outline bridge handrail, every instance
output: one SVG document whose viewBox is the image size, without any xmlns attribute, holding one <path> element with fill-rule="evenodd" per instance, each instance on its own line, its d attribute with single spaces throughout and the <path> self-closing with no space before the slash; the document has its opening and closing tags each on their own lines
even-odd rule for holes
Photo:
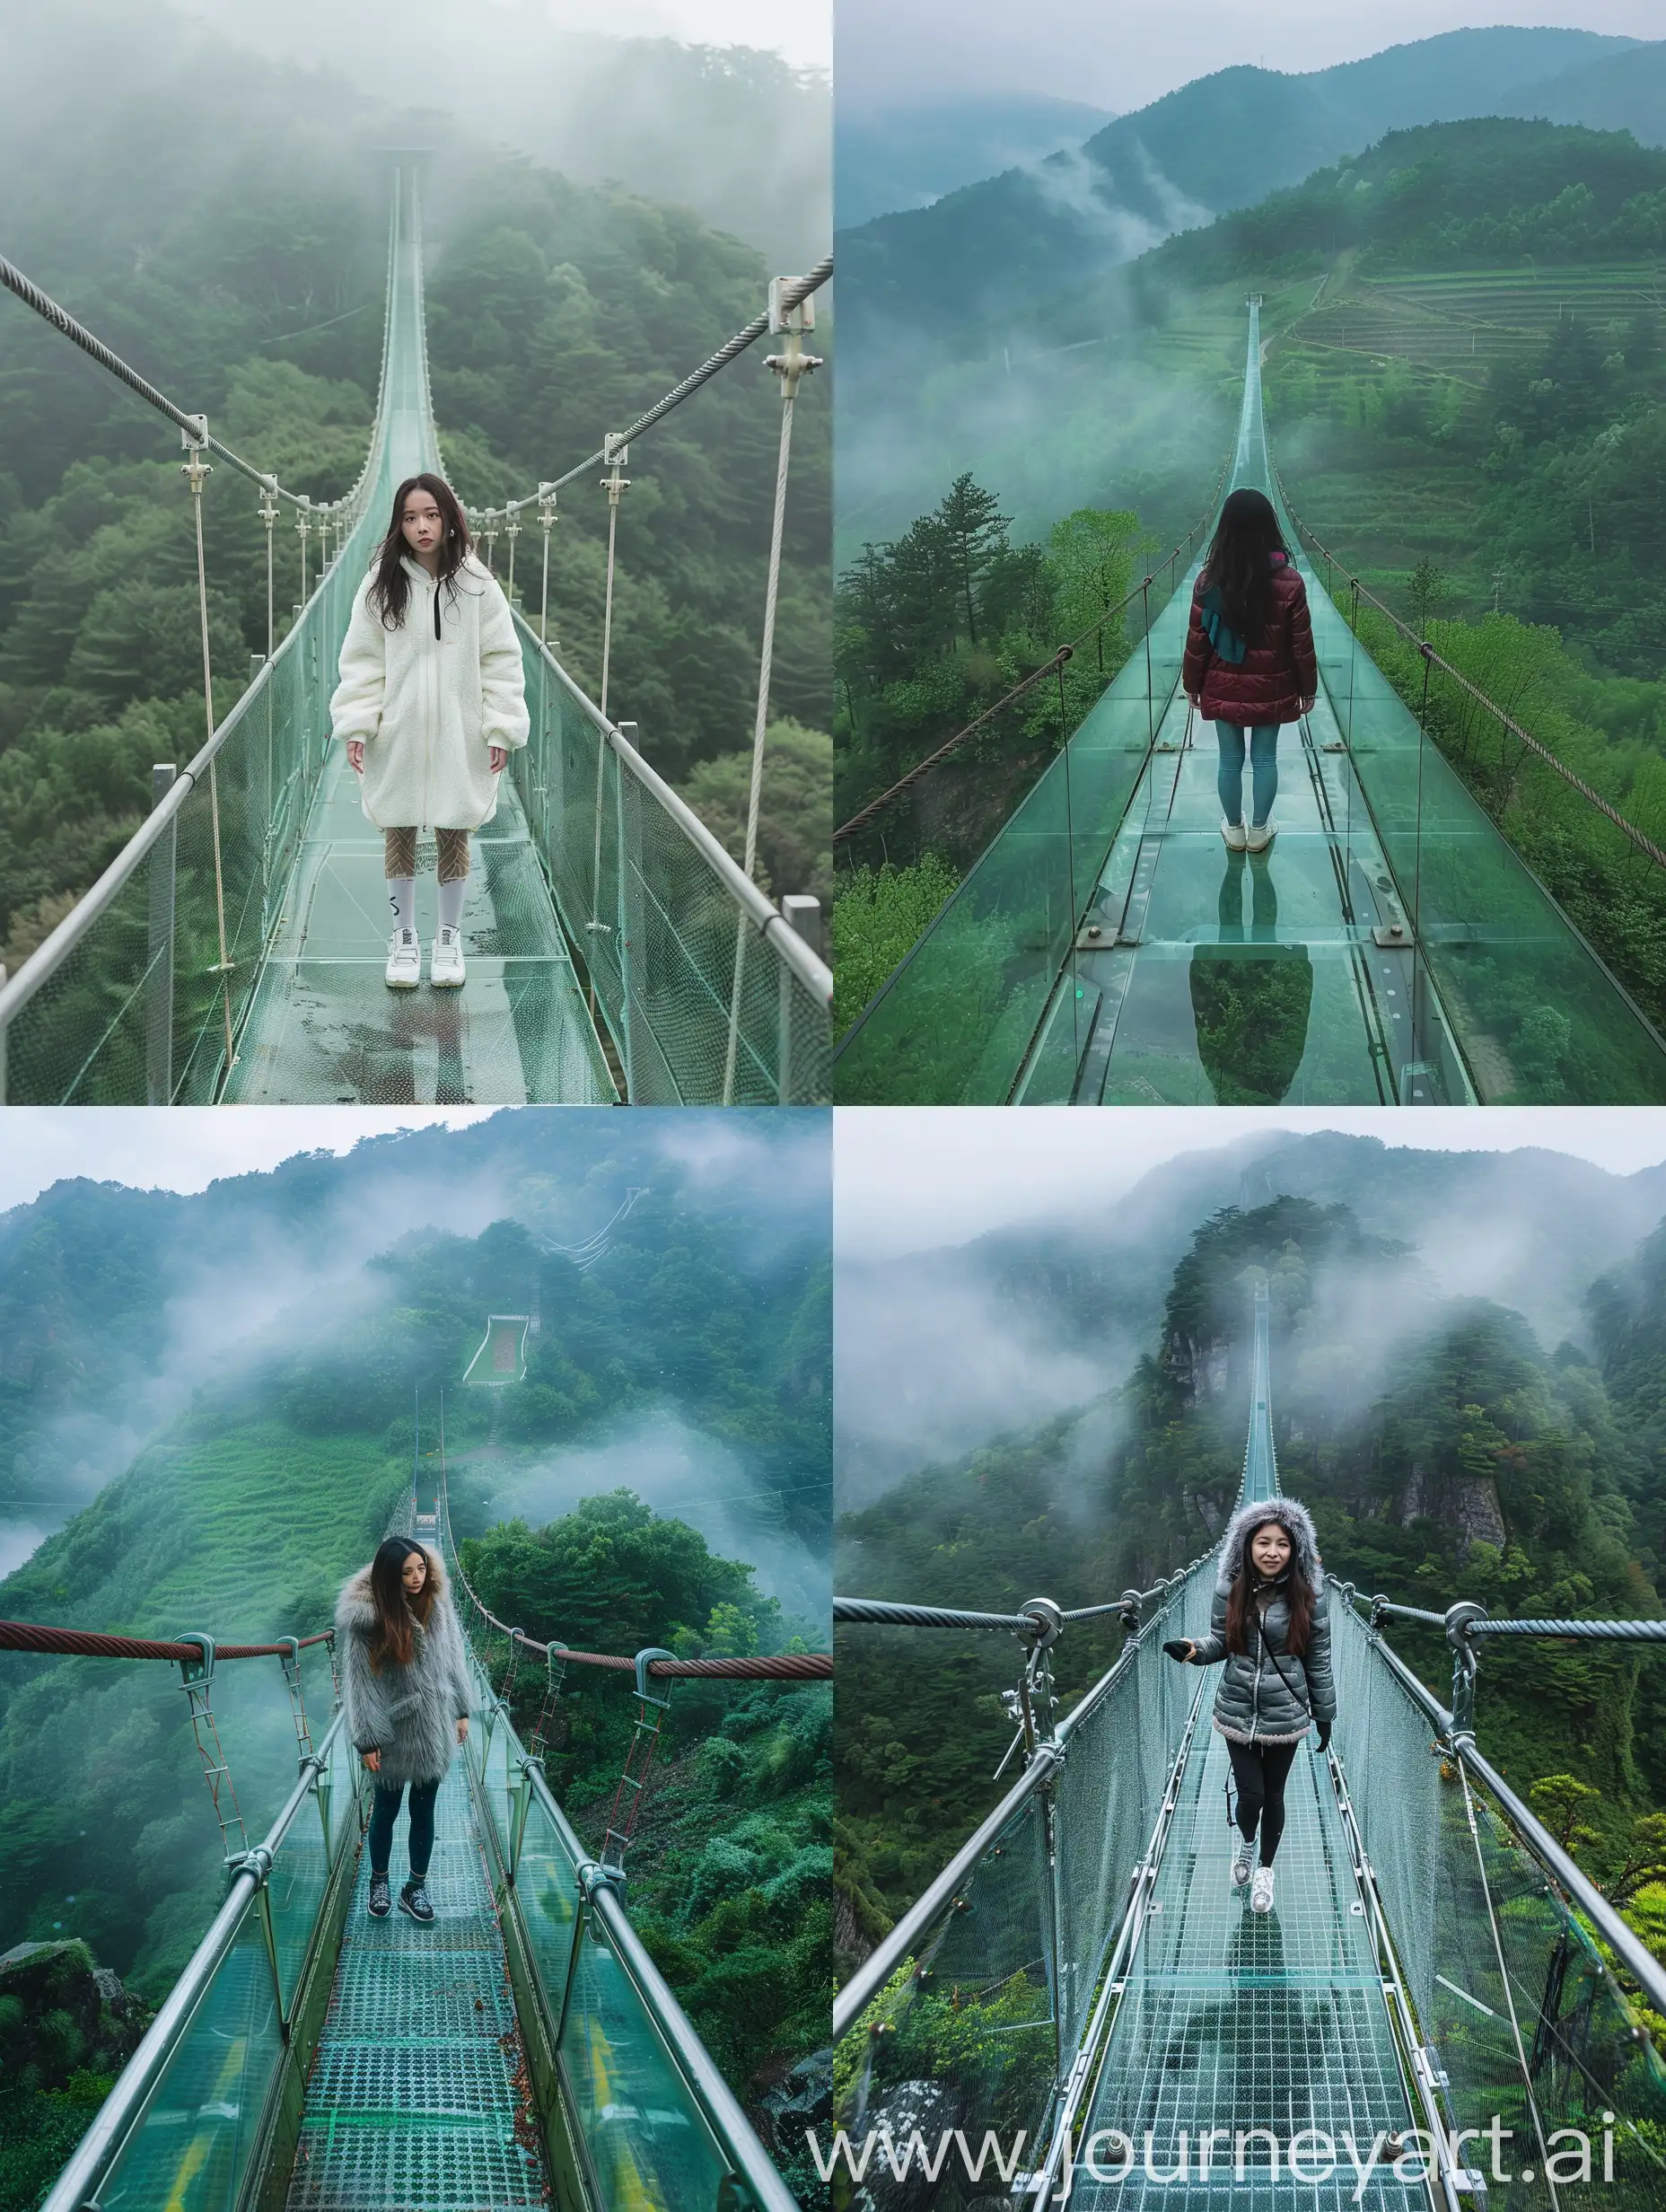
<svg viewBox="0 0 1666 2212">
<path fill-rule="evenodd" d="M 49 1654 L 170 1661 L 183 1663 L 201 1659 L 200 1645 L 64 1628 L 48 1625 L 5 1620 L 0 1621 L 0 1649 Z M 215 1662 L 261 1656 L 288 1656 L 290 1644 L 241 1645 L 215 1644 Z M 294 1649 L 300 1650 L 335 1641 L 334 1628 L 295 1640 Z"/>
<path fill-rule="evenodd" d="M 607 1933 L 609 1943 L 713 2136 L 745 2180 L 762 2212 L 797 2212 L 797 2207 L 740 2104 L 630 1923 L 622 1902 L 607 1880 L 583 1881 L 583 1871 L 595 1864 L 552 1793 L 539 1760 L 527 1755 L 502 1699 L 495 1694 L 478 1656 L 471 1654 L 471 1665 L 492 1729 L 502 1729 L 509 1747 L 505 1767 L 522 1775 L 542 1810 L 580 1887 L 585 1910 L 593 1914 Z M 549 2046 L 554 2051 L 566 2012 L 561 1991 L 548 1988 L 535 1965 L 536 1989 L 548 2015 Z M 501 1897 L 521 1925 L 528 1955 L 536 1959 L 536 1948 L 525 1938 L 523 1900 L 512 1866 Z M 483 1776 L 485 1753 L 478 1753 Z"/>
<path fill-rule="evenodd" d="M 1597 1928 L 1657 2010 L 1666 2014 L 1666 1966 L 1655 1958 L 1638 1936 L 1479 1750 L 1472 1737 L 1455 1732 L 1453 1716 L 1380 1634 L 1373 1639 L 1375 1653 L 1448 1743 L 1451 1752 L 1481 1782 L 1510 1820 L 1524 1844 Z"/>
<path fill-rule="evenodd" d="M 833 830 L 834 846 L 847 840 L 1002 711 L 1069 662 L 1082 646 L 1118 617 L 1126 614 L 1136 600 L 1146 599 L 1158 570 L 1168 565 L 1172 569 L 1183 554 L 1188 558 L 1196 540 L 1207 528 L 1219 505 L 1221 490 L 1232 457 L 1230 451 L 1204 514 L 1168 555 L 1159 557 L 1141 582 L 1075 637 L 1059 647 L 1039 667 L 904 773 L 902 777 Z M 1176 587 L 1171 581 L 1171 600 Z"/>
<path fill-rule="evenodd" d="M 316 1751 L 303 1760 L 300 1777 L 262 1843 L 250 1851 L 233 1870 L 225 1900 L 40 2207 L 40 2212 L 79 2212 L 93 2202 L 106 2175 L 142 2117 L 146 2101 L 189 2028 L 198 2006 L 241 1930 L 249 1907 L 267 1882 L 276 1852 L 328 1763 L 330 1749 L 345 1725 L 345 1714 L 338 1713 Z"/>
<path fill-rule="evenodd" d="M 1598 811 L 1656 865 L 1666 866 L 1666 853 L 1562 760 L 1551 749 L 1531 734 L 1365 586 L 1304 522 L 1291 504 L 1276 469 L 1271 470 L 1280 499 L 1297 531 L 1328 562 L 1339 565 L 1352 592 L 1380 612 L 1401 636 L 1415 645 L 1425 663 L 1438 668 L 1492 715 L 1516 738 Z"/>
<path fill-rule="evenodd" d="M 613 750 L 624 767 L 702 856 L 733 903 L 750 917 L 776 952 L 823 1005 L 830 1009 L 833 987 L 832 972 L 694 812 L 584 693 L 517 608 L 513 617 L 523 645 L 535 651 L 601 739 Z"/>
</svg>

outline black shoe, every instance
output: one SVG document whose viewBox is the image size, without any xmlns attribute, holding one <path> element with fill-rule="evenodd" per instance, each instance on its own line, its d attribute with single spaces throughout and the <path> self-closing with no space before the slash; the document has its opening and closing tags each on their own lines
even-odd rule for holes
<svg viewBox="0 0 1666 2212">
<path fill-rule="evenodd" d="M 387 1917 L 391 1908 L 389 1875 L 385 1873 L 379 1874 L 373 1872 L 371 1879 L 368 1909 L 372 1916 L 378 1918 Z"/>
<path fill-rule="evenodd" d="M 415 1919 L 425 1924 L 432 1922 L 435 1916 L 423 1880 L 412 1879 L 401 1890 L 399 1899 L 399 1908 Z"/>
</svg>

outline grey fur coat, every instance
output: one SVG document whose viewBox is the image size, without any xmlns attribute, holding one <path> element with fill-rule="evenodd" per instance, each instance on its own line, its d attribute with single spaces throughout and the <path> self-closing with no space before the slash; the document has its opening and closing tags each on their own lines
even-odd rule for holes
<svg viewBox="0 0 1666 2212">
<path fill-rule="evenodd" d="M 1213 1602 L 1210 1635 L 1197 1643 L 1190 1663 L 1206 1665 L 1225 1662 L 1214 1707 L 1213 1725 L 1227 1740 L 1242 1743 L 1293 1743 L 1306 1734 L 1313 1721 L 1334 1722 L 1336 1696 L 1331 1667 L 1326 1577 L 1319 1558 L 1316 1531 L 1307 1509 L 1296 1499 L 1282 1497 L 1238 1507 L 1226 1529 Z M 1234 1579 L 1247 1563 L 1246 1538 L 1269 1519 L 1281 1524 L 1292 1537 L 1294 1557 L 1314 1595 L 1307 1647 L 1300 1656 L 1288 1652 L 1289 1605 L 1277 1583 L 1261 1617 L 1261 1637 L 1247 1623 L 1248 1652 L 1229 1652 L 1225 1639 L 1227 1606 Z"/>
<path fill-rule="evenodd" d="M 406 1667 L 388 1660 L 378 1674 L 369 1657 L 378 1622 L 366 1566 L 348 1580 L 338 1597 L 336 1620 L 347 1733 L 356 1751 L 380 1749 L 382 1761 L 376 1780 L 390 1787 L 440 1780 L 448 1770 L 456 1750 L 456 1721 L 470 1712 L 470 1671 L 444 1567 L 437 1553 L 425 1547 L 434 1595 L 426 1627 L 414 1626 L 412 1659 Z"/>
</svg>

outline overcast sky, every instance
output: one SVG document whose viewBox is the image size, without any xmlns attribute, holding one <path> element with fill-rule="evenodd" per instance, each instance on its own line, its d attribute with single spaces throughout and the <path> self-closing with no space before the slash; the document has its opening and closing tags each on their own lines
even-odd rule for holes
<svg viewBox="0 0 1666 2212">
<path fill-rule="evenodd" d="M 965 92 L 1041 92 L 1127 113 L 1197 77 L 1241 63 L 1302 74 L 1457 28 L 1503 24 L 1570 27 L 1651 40 L 1666 35 L 1661 0 L 1574 0 L 1549 9 L 1504 0 L 1263 0 L 1252 9 L 1238 0 L 1168 0 L 1160 7 L 1126 0 L 1030 0 L 1018 8 L 1006 0 L 837 0 L 835 46 L 836 99 L 860 107 L 922 104 Z"/>
<path fill-rule="evenodd" d="M 835 1238 L 840 1259 L 880 1260 L 966 1242 L 1008 1223 L 1058 1217 L 1078 1205 L 1089 1208 L 1125 1192 L 1147 1171 L 1179 1154 L 1219 1149 L 1256 1130 L 1341 1130 L 1412 1148 L 1502 1151 L 1534 1146 L 1584 1157 L 1616 1173 L 1628 1173 L 1666 1159 L 1666 1112 L 1652 1108 L 1556 1109 L 1219 1109 L 1207 1111 L 1119 1107 L 1107 1111 L 956 1108 L 839 1109 L 835 1118 Z"/>
<path fill-rule="evenodd" d="M 343 1154 L 363 1137 L 438 1122 L 457 1128 L 487 1117 L 495 1108 L 356 1107 L 349 1110 L 332 1104 L 314 1108 L 245 1106 L 157 1110 L 142 1108 L 5 1108 L 0 1124 L 5 1142 L 0 1148 L 0 1212 L 31 1200 L 58 1180 L 80 1176 L 143 1188 L 197 1193 L 219 1178 L 270 1170 L 298 1153 L 327 1149 Z"/>
</svg>

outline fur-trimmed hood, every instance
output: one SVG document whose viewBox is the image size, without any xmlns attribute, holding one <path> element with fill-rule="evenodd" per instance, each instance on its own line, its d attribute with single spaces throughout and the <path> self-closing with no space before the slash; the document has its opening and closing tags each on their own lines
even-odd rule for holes
<svg viewBox="0 0 1666 2212">
<path fill-rule="evenodd" d="M 1325 1576 L 1319 1553 L 1317 1532 L 1310 1512 L 1299 1499 L 1284 1495 L 1241 1505 L 1233 1512 L 1223 1537 L 1216 1590 L 1228 1593 L 1241 1565 L 1246 1535 L 1267 1521 L 1276 1522 L 1286 1531 L 1293 1541 L 1294 1557 L 1316 1599 L 1325 1588 Z"/>
<path fill-rule="evenodd" d="M 372 1566 L 368 1564 L 350 1576 L 338 1595 L 335 1616 L 337 1628 L 343 1632 L 355 1631 L 368 1636 L 377 1628 L 377 1613 L 371 1588 Z M 429 1612 L 433 1619 L 434 1605 L 448 1601 L 451 1595 L 448 1574 L 438 1552 L 427 1545 L 416 1544 L 427 1558 L 434 1601 Z"/>
</svg>

